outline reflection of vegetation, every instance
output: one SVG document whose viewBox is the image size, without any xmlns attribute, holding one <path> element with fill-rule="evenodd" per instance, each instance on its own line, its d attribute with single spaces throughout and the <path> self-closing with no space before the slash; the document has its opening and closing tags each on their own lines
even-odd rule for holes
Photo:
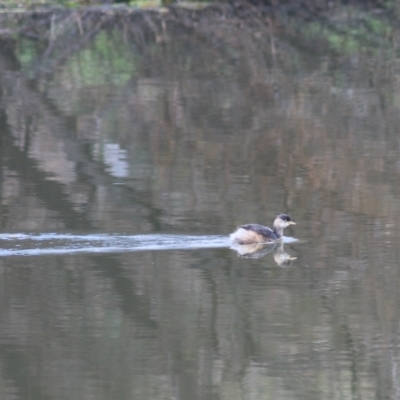
<svg viewBox="0 0 400 400">
<path fill-rule="evenodd" d="M 387 36 L 392 32 L 392 28 L 388 26 L 388 22 L 387 21 L 383 21 L 376 18 L 371 17 L 369 18 L 368 18 L 366 22 L 369 26 L 371 28 L 372 32 L 377 34 L 377 35 L 386 37 Z"/>
<path fill-rule="evenodd" d="M 162 1 L 160 0 L 132 0 L 128 3 L 132 6 L 139 8 L 148 8 L 159 7 L 162 5 Z"/>
<path fill-rule="evenodd" d="M 82 32 L 59 31 L 54 41 L 18 41 L 16 56 L 25 68 L 21 73 L 2 73 L 5 84 L 2 97 L 10 132 L 22 148 L 28 135 L 27 167 L 23 151 L 11 153 L 1 162 L 17 166 L 16 173 L 2 173 L 1 207 L 8 203 L 2 229 L 42 229 L 79 228 L 81 214 L 100 231 L 123 232 L 165 231 L 227 233 L 236 222 L 263 221 L 277 207 L 295 209 L 305 222 L 295 234 L 314 239 L 318 246 L 299 247 L 299 269 L 257 268 L 230 268 L 225 254 L 200 252 L 194 268 L 188 266 L 187 253 L 97 258 L 103 270 L 82 268 L 76 258 L 60 259 L 56 273 L 72 283 L 68 296 L 60 296 L 56 276 L 49 267 L 27 268 L 44 290 L 33 291 L 26 278 L 7 265 L 1 277 L 5 288 L 13 276 L 17 288 L 26 286 L 29 296 L 11 304 L 23 305 L 35 315 L 35 306 L 51 304 L 42 327 L 35 318 L 22 326 L 20 316 L 10 308 L 21 343 L 28 343 L 33 333 L 64 324 L 50 350 L 42 336 L 32 342 L 29 352 L 53 367 L 51 379 L 43 379 L 49 392 L 67 377 L 64 363 L 59 364 L 61 350 L 84 355 L 89 363 L 74 363 L 74 371 L 83 376 L 90 361 L 119 354 L 117 368 L 104 369 L 104 383 L 121 382 L 124 375 L 131 386 L 147 390 L 159 377 L 162 395 L 150 397 L 156 400 L 176 395 L 177 366 L 200 385 L 196 393 L 234 393 L 233 383 L 252 386 L 252 397 L 278 398 L 285 383 L 289 398 L 292 382 L 302 382 L 313 391 L 298 398 L 330 398 L 333 380 L 342 393 L 364 398 L 368 388 L 391 387 L 387 382 L 389 363 L 398 358 L 396 353 L 377 361 L 369 356 L 379 349 L 392 349 L 390 338 L 396 338 L 398 271 L 399 251 L 390 254 L 388 248 L 397 241 L 396 228 L 384 225 L 387 221 L 399 227 L 398 142 L 399 110 L 397 69 L 373 52 L 378 42 L 387 50 L 391 47 L 385 29 L 391 24 L 375 16 L 365 16 L 357 24 L 344 21 L 309 24 L 296 20 L 302 34 L 308 28 L 308 37 L 298 34 L 295 42 L 292 26 L 255 19 L 199 17 L 195 24 L 183 13 L 171 24 L 173 12 L 164 14 L 165 30 L 159 29 L 158 13 L 146 13 L 148 20 L 117 15 L 107 29 L 99 29 L 85 41 L 89 28 L 82 16 Z M 109 179 L 105 145 L 109 144 L 109 165 L 117 166 L 122 157 L 129 167 L 129 180 Z M 155 374 L 146 381 L 133 367 L 138 359 L 153 361 Z M 48 77 L 39 74 L 27 85 L 24 79 L 43 58 L 52 69 Z M 88 316 L 97 322 L 93 341 L 72 341 L 89 331 Z M 158 348 L 169 360 L 136 356 Z M 389 244 L 371 249 L 367 259 L 368 247 L 381 234 Z M 113 337 L 120 328 L 120 338 L 105 347 L 103 336 Z M 206 381 L 203 365 L 210 366 L 213 382 Z M 343 57 L 318 57 L 333 49 Z M 139 302 L 138 308 L 128 301 L 137 291 Z M 120 278 L 111 266 L 121 259 Z M 198 315 L 210 324 L 204 328 L 193 315 Z M 379 287 L 390 287 L 374 302 Z M 62 184 L 46 186 L 48 177 Z M 266 359 L 273 370 L 259 368 Z M 70 318 L 75 307 L 83 317 Z M 339 359 L 331 355 L 339 343 Z M 378 229 L 364 229 L 364 220 Z M 174 321 L 170 309 L 180 310 Z M 331 360 L 337 374 L 326 366 Z M 178 352 L 171 352 L 179 337 Z M 399 56 L 392 50 L 390 63 Z M 143 336 L 143 326 L 148 326 L 149 334 Z M 382 75 L 387 82 L 376 83 Z M 103 161 L 106 172 L 97 166 Z M 3 318 L 2 328 L 10 326 Z M 111 319 L 110 306 L 116 311 Z M 265 284 L 270 290 L 259 290 Z"/>
<path fill-rule="evenodd" d="M 23 69 L 27 70 L 29 66 L 33 64 L 36 60 L 38 58 L 39 52 L 39 51 L 37 47 L 34 42 L 31 41 L 26 39 L 21 39 L 18 43 L 17 52 L 17 56 L 21 65 Z"/>
<path fill-rule="evenodd" d="M 91 47 L 81 51 L 75 56 L 69 59 L 66 66 L 73 78 L 75 82 L 81 82 L 79 86 L 111 84 L 122 85 L 128 81 L 134 76 L 135 66 L 138 60 L 131 48 L 128 47 L 118 32 L 113 31 L 112 33 L 101 32 L 96 37 Z"/>
<path fill-rule="evenodd" d="M 125 83 L 135 75 L 135 71 L 138 60 L 135 52 L 132 52 L 132 47 L 125 43 L 119 31 L 101 31 L 94 39 L 91 46 L 83 49 L 68 59 L 64 68 L 75 83 L 80 83 L 79 86 L 111 84 L 120 85 Z M 40 55 L 39 49 L 36 43 L 28 40 L 20 40 L 18 46 L 18 58 L 24 70 L 29 71 Z"/>
<path fill-rule="evenodd" d="M 351 53 L 359 50 L 364 47 L 368 46 L 372 49 L 374 45 L 382 44 L 382 42 L 388 44 L 387 39 L 394 31 L 387 19 L 383 19 L 368 13 L 357 13 L 355 19 L 346 19 L 337 21 L 334 17 L 329 24 L 314 21 L 306 26 L 306 30 L 310 36 L 316 36 L 320 39 L 325 39 L 331 48 L 336 51 L 347 53 Z"/>
</svg>

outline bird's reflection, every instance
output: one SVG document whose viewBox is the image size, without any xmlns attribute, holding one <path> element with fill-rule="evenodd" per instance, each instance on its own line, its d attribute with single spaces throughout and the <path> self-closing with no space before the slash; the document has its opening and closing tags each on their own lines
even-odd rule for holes
<svg viewBox="0 0 400 400">
<path fill-rule="evenodd" d="M 240 257 L 249 258 L 259 258 L 263 257 L 272 252 L 276 263 L 281 266 L 282 265 L 286 265 L 297 258 L 292 256 L 284 251 L 284 246 L 282 241 L 271 243 L 264 243 L 245 245 L 240 245 L 236 244 L 231 247 L 234 251 L 235 250 Z"/>
</svg>

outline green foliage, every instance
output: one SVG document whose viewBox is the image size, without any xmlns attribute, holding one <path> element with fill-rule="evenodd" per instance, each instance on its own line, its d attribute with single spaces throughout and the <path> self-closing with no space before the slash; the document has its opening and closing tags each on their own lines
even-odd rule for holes
<svg viewBox="0 0 400 400">
<path fill-rule="evenodd" d="M 79 6 L 93 4 L 98 4 L 98 1 L 92 0 L 0 0 L 0 8 L 7 9 L 14 9 L 18 8 L 29 9 L 33 7 L 42 6 Z"/>
<path fill-rule="evenodd" d="M 372 31 L 374 33 L 378 35 L 385 36 L 389 35 L 391 33 L 392 29 L 391 27 L 386 24 L 388 24 L 387 20 L 383 21 L 373 17 L 370 17 L 366 22 L 369 27 Z"/>
<path fill-rule="evenodd" d="M 101 0 L 0 0 L 0 9 L 11 10 L 15 11 L 20 10 L 22 11 L 45 6 L 53 6 L 71 8 L 94 5 L 100 5 L 106 3 Z M 126 1 L 126 3 L 133 7 L 138 8 L 149 8 L 160 7 L 165 5 L 166 0 L 132 0 L 130 1 Z M 174 1 L 167 1 L 168 4 Z"/>
<path fill-rule="evenodd" d="M 17 54 L 22 70 L 28 70 L 31 65 L 38 59 L 39 54 L 39 50 L 36 44 L 29 40 L 23 39 L 18 40 Z"/>
<path fill-rule="evenodd" d="M 329 44 L 330 49 L 340 52 L 347 53 L 352 53 L 366 47 L 379 49 L 388 44 L 387 37 L 391 35 L 393 29 L 389 24 L 387 19 L 382 19 L 369 13 L 351 13 L 352 17 L 348 20 L 342 22 L 340 19 L 328 25 L 315 22 L 310 23 L 306 28 L 309 36 L 324 40 Z"/>
<path fill-rule="evenodd" d="M 122 85 L 131 79 L 135 72 L 136 65 L 139 59 L 128 45 L 121 36 L 120 32 L 114 31 L 110 33 L 102 31 L 97 35 L 91 47 L 81 51 L 69 59 L 65 68 L 72 75 L 73 81 L 77 83 L 81 86 L 103 85 L 107 84 Z"/>
<path fill-rule="evenodd" d="M 162 1 L 160 0 L 132 0 L 129 2 L 129 6 L 130 5 L 137 8 L 146 8 L 161 7 L 162 5 Z"/>
<path fill-rule="evenodd" d="M 135 76 L 140 59 L 136 52 L 132 50 L 132 46 L 124 40 L 120 31 L 116 30 L 111 32 L 102 31 L 95 37 L 90 47 L 84 48 L 83 49 L 67 59 L 66 64 L 61 67 L 64 80 L 70 82 L 75 87 L 80 87 L 110 85 L 122 86 Z M 44 51 L 41 45 L 36 42 L 24 39 L 18 40 L 18 46 L 16 54 L 22 69 L 29 75 L 33 74 L 34 67 L 37 63 L 41 63 L 40 58 Z"/>
</svg>

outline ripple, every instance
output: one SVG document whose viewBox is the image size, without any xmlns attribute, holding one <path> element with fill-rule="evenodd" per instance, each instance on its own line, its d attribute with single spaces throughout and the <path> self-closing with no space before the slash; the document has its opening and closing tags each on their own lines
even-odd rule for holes
<svg viewBox="0 0 400 400">
<path fill-rule="evenodd" d="M 30 256 L 50 254 L 98 253 L 135 251 L 193 249 L 206 248 L 222 248 L 230 246 L 230 239 L 226 236 L 217 235 L 198 236 L 176 235 L 165 235 L 161 234 L 149 235 L 125 235 L 93 234 L 83 235 L 48 233 L 34 234 L 18 233 L 13 234 L 0 234 L 0 256 L 11 256 L 15 255 Z"/>
<path fill-rule="evenodd" d="M 201 236 L 181 235 L 154 234 L 142 235 L 121 235 L 99 234 L 76 235 L 72 234 L 48 233 L 28 234 L 30 233 L 14 233 L 10 234 L 4 233 L 0 235 L 0 257 L 11 256 L 26 256 L 85 253 L 97 253 L 137 251 L 201 249 L 212 248 L 230 248 L 232 244 L 228 236 L 222 235 L 205 235 Z M 298 240 L 290 237 L 283 237 L 283 243 L 291 243 Z"/>
</svg>

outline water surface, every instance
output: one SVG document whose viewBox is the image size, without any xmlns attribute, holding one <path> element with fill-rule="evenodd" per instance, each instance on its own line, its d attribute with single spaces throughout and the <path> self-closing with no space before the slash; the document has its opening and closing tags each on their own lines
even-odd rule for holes
<svg viewBox="0 0 400 400">
<path fill-rule="evenodd" d="M 367 36 L 326 25 L 286 19 L 267 26 L 250 23 L 247 29 L 226 17 L 191 27 L 151 14 L 131 25 L 126 18 L 77 41 L 73 51 L 67 51 L 61 33 L 50 46 L 20 38 L 0 52 L 1 103 L 0 114 L 0 397 L 4 399 L 289 399 L 400 399 L 399 333 L 400 323 L 400 201 L 400 139 L 397 28 L 381 17 L 390 33 Z M 274 247 L 236 248 L 227 237 L 240 223 L 270 224 L 281 211 L 289 214 L 298 224 L 284 231 L 288 239 Z M 359 26 L 353 10 L 345 9 L 334 21 L 353 15 L 357 29 L 367 26 L 379 27 L 373 16 Z"/>
</svg>

